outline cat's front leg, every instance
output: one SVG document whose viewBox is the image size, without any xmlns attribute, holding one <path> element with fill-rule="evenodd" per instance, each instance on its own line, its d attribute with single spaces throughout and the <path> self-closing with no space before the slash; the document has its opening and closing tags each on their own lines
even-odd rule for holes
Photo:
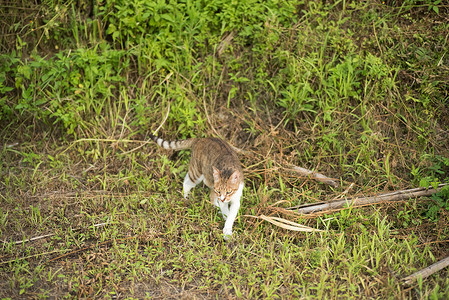
<svg viewBox="0 0 449 300">
<path fill-rule="evenodd" d="M 218 201 L 221 212 L 224 219 L 224 220 L 228 220 L 227 219 L 230 213 L 229 207 L 229 203 L 228 202 L 224 202 Z"/>
<path fill-rule="evenodd" d="M 232 231 L 233 225 L 238 213 L 240 207 L 242 192 L 243 194 L 243 183 L 241 183 L 238 190 L 236 192 L 232 197 L 232 199 L 229 204 L 228 216 L 225 223 L 223 230 L 224 237 L 227 241 L 232 235 Z"/>
<path fill-rule="evenodd" d="M 215 206 L 220 209 L 222 215 L 224 219 L 225 220 L 226 220 L 228 215 L 229 215 L 229 203 L 224 203 L 218 200 L 218 196 L 216 194 L 213 190 L 211 190 L 210 195 L 210 199 L 214 206 Z"/>
<path fill-rule="evenodd" d="M 232 235 L 232 231 L 233 225 L 238 213 L 240 206 L 240 199 L 233 201 L 230 204 L 227 217 L 225 223 L 223 230 L 224 237 L 225 239 L 229 239 Z"/>
</svg>

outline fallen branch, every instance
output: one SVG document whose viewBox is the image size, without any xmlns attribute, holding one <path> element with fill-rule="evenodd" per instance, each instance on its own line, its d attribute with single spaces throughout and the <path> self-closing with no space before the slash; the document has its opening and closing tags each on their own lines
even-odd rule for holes
<svg viewBox="0 0 449 300">
<path fill-rule="evenodd" d="M 335 180 L 324 175 L 305 168 L 300 167 L 293 165 L 289 165 L 289 168 L 285 168 L 285 169 L 293 171 L 300 174 L 301 176 L 310 177 L 310 178 L 323 183 L 328 184 L 335 188 L 339 186 L 338 182 L 335 181 Z"/>
<path fill-rule="evenodd" d="M 441 184 L 435 189 L 417 188 L 397 191 L 389 193 L 383 194 L 367 197 L 358 197 L 341 200 L 302 205 L 288 208 L 288 210 L 293 210 L 298 213 L 305 214 L 327 211 L 347 207 L 353 207 L 374 204 L 385 202 L 400 201 L 405 199 L 414 198 L 431 195 L 441 190 L 441 189 L 448 184 Z"/>
<path fill-rule="evenodd" d="M 403 280 L 405 284 L 409 285 L 413 283 L 416 280 L 421 277 L 422 279 L 426 278 L 444 268 L 448 266 L 449 266 L 449 257 L 446 257 L 446 258 L 439 261 L 421 270 L 414 273 L 413 274 L 402 279 Z"/>
</svg>

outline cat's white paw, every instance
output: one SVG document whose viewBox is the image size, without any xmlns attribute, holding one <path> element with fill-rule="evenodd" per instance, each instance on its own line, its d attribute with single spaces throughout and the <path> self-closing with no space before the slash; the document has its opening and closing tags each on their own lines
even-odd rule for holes
<svg viewBox="0 0 449 300">
<path fill-rule="evenodd" d="M 229 240 L 232 236 L 232 228 L 224 228 L 223 231 L 224 238 L 225 240 Z"/>
<path fill-rule="evenodd" d="M 189 196 L 191 190 L 186 190 L 188 191 L 184 190 L 183 193 L 184 199 L 187 200 Z"/>
</svg>

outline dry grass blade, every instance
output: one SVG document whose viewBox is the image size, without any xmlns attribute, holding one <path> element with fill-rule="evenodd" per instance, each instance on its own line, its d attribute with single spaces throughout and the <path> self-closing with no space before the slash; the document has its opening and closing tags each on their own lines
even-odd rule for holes
<svg viewBox="0 0 449 300">
<path fill-rule="evenodd" d="M 166 121 L 169 115 L 170 111 L 170 101 L 168 104 L 167 112 L 165 116 L 165 117 L 162 122 L 159 126 L 153 133 L 155 135 L 157 135 L 157 133 L 164 124 Z M 170 75 L 171 77 L 172 72 Z"/>
<path fill-rule="evenodd" d="M 18 244 L 29 242 L 41 239 L 48 237 L 50 237 L 54 235 L 54 233 L 50 233 L 52 234 L 48 234 L 31 238 L 23 240 L 19 240 L 12 242 L 12 243 L 17 245 Z M 11 243 L 9 241 L 1 241 L 5 244 Z"/>
<path fill-rule="evenodd" d="M 339 183 L 335 181 L 335 180 L 324 175 L 305 168 L 299 167 L 291 164 L 285 169 L 293 171 L 300 174 L 301 176 L 310 177 L 310 178 L 315 180 L 329 185 L 335 188 L 339 187 Z"/>
<path fill-rule="evenodd" d="M 219 45 L 217 49 L 217 52 L 218 56 L 221 56 L 222 54 L 233 39 L 235 35 L 235 33 L 234 32 L 230 32 L 230 33 L 226 35 L 227 36 L 223 38 Z"/>
<path fill-rule="evenodd" d="M 334 201 L 342 198 L 353 188 L 355 184 L 353 183 L 351 183 L 342 193 L 332 199 L 332 201 Z"/>
<path fill-rule="evenodd" d="M 164 119 L 157 129 L 152 133 L 155 135 L 157 135 L 157 133 L 162 127 L 166 121 L 169 115 L 170 111 L 170 101 L 168 104 L 167 112 Z M 122 153 L 122 155 L 126 155 L 127 154 L 135 151 L 141 148 L 146 145 L 146 143 L 127 151 Z M 172 73 L 168 74 L 171 76 Z"/>
<path fill-rule="evenodd" d="M 271 217 L 263 215 L 259 215 L 261 216 L 257 216 L 254 218 L 259 218 L 285 229 L 294 231 L 311 232 L 322 232 L 322 230 L 315 229 L 307 226 L 302 225 L 292 221 L 277 217 Z"/>
</svg>

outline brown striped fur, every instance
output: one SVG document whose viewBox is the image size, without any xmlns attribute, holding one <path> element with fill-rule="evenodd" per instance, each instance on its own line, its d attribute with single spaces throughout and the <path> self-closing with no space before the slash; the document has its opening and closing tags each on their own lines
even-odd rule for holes
<svg viewBox="0 0 449 300">
<path fill-rule="evenodd" d="M 149 137 L 160 146 L 166 149 L 181 150 L 192 148 L 192 152 L 189 167 L 188 175 L 191 181 L 195 183 L 204 175 L 204 182 L 211 190 L 211 201 L 213 201 L 213 194 L 226 196 L 224 202 L 229 199 L 243 181 L 243 172 L 238 158 L 236 153 L 231 146 L 224 141 L 218 138 L 193 138 L 184 140 L 168 141 L 153 135 Z"/>
</svg>

